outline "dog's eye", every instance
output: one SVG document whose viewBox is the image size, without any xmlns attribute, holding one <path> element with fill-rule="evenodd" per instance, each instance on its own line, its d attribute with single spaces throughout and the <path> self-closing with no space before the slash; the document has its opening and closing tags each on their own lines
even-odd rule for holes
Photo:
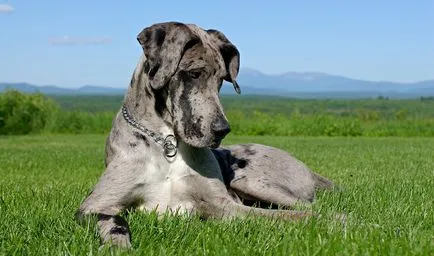
<svg viewBox="0 0 434 256">
<path fill-rule="evenodd" d="M 196 79 L 200 77 L 201 73 L 202 72 L 198 70 L 194 70 L 192 71 L 188 71 L 188 76 L 191 78 Z"/>
</svg>

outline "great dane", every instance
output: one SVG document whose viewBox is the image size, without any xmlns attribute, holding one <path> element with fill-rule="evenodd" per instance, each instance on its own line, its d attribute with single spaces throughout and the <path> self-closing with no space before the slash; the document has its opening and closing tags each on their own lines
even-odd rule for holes
<svg viewBox="0 0 434 256">
<path fill-rule="evenodd" d="M 102 242 L 124 247 L 130 247 L 130 233 L 127 222 L 117 214 L 130 208 L 161 213 L 168 211 L 180 214 L 197 214 L 204 218 L 218 218 L 225 219 L 250 215 L 276 217 L 286 219 L 299 219 L 312 215 L 307 211 L 257 208 L 244 204 L 242 199 L 292 206 L 296 201 L 312 201 L 316 186 L 330 187 L 331 183 L 313 172 L 287 153 L 277 149 L 257 144 L 237 145 L 225 148 L 218 148 L 223 138 L 231 131 L 219 99 L 219 92 L 224 80 L 233 84 L 236 91 L 241 92 L 236 80 L 239 69 L 239 52 L 223 33 L 213 29 L 205 30 L 195 25 L 175 22 L 153 24 L 139 33 L 137 39 L 143 49 L 143 53 L 135 69 L 121 109 L 114 118 L 106 146 L 105 171 L 76 213 L 79 220 L 89 215 L 96 215 L 98 229 Z"/>
</svg>

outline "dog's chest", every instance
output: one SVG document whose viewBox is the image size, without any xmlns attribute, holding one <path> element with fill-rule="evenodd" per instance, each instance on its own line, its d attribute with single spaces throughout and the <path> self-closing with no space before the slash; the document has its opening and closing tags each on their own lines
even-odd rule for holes
<svg viewBox="0 0 434 256">
<path fill-rule="evenodd" d="M 178 153 L 173 161 L 169 162 L 154 155 L 154 157 L 149 156 L 143 163 L 143 170 L 137 184 L 138 184 L 136 192 L 143 203 L 139 208 L 143 210 L 156 210 L 161 213 L 168 209 L 184 213 L 193 211 L 197 205 L 203 199 L 215 195 L 225 195 L 227 192 L 220 170 L 218 163 L 213 154 L 209 149 L 192 149 L 181 143 L 179 147 Z"/>
<path fill-rule="evenodd" d="M 193 170 L 181 159 L 176 159 L 173 163 L 169 164 L 148 163 L 144 169 L 144 175 L 141 180 L 140 195 L 144 203 L 138 208 L 144 210 L 157 210 L 158 212 L 162 212 L 169 208 L 172 209 L 180 208 L 182 210 L 190 210 L 193 206 L 190 199 L 189 201 L 191 185 L 188 181 L 199 175 Z"/>
</svg>

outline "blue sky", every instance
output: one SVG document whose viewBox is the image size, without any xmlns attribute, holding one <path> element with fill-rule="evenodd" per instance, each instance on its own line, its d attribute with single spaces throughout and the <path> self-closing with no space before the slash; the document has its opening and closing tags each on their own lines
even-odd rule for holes
<svg viewBox="0 0 434 256">
<path fill-rule="evenodd" d="M 119 87 L 126 87 L 142 50 L 136 40 L 137 34 L 145 27 L 154 23 L 172 20 L 196 24 L 205 28 L 215 28 L 225 33 L 241 52 L 241 66 L 257 69 L 270 75 L 290 71 L 315 71 L 369 80 L 384 80 L 406 82 L 434 79 L 434 1 L 405 1 L 395 0 L 369 1 L 332 1 L 225 1 L 146 1 L 142 0 L 116 1 L 87 0 L 61 1 L 0 0 L 0 82 L 26 82 L 42 85 L 57 85 L 65 87 L 78 87 L 86 84 Z"/>
</svg>

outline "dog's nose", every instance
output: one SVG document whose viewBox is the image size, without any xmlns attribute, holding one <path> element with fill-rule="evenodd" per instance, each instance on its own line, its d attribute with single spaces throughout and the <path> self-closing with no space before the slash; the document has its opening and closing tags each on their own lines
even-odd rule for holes
<svg viewBox="0 0 434 256">
<path fill-rule="evenodd" d="M 227 121 L 225 120 L 220 120 L 218 121 L 213 123 L 212 126 L 212 130 L 216 138 L 222 139 L 223 138 L 230 132 L 230 127 Z"/>
</svg>

